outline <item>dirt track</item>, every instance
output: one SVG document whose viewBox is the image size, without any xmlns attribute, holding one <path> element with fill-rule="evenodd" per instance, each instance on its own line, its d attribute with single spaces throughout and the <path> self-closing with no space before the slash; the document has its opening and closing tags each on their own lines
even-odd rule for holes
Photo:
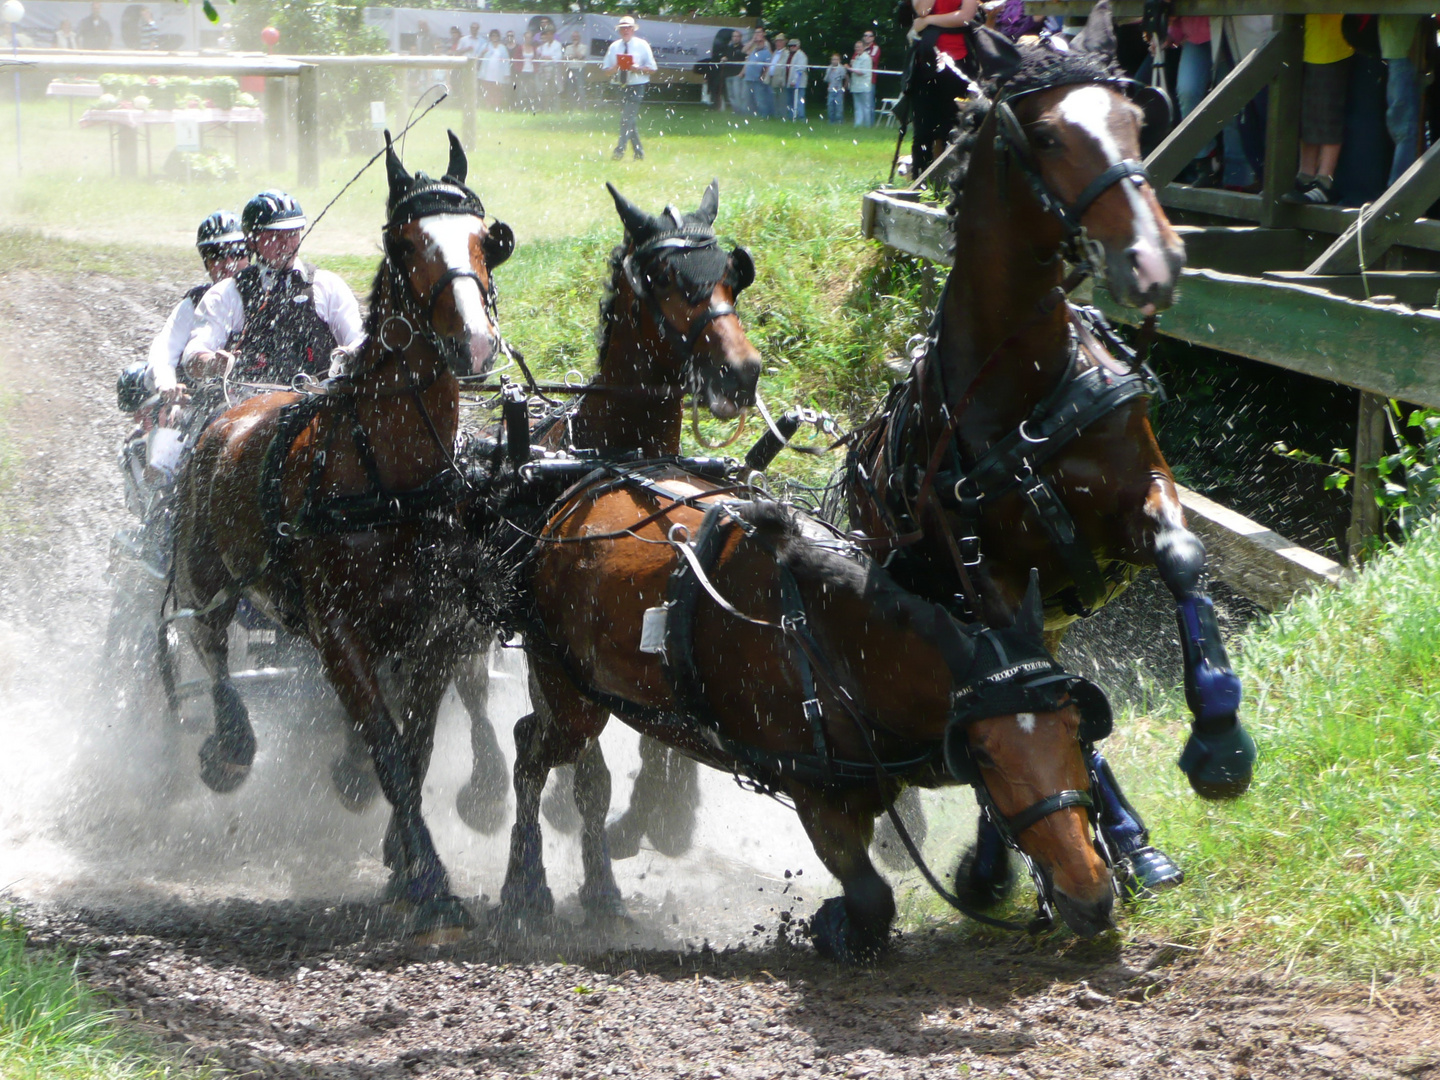
<svg viewBox="0 0 1440 1080">
<path fill-rule="evenodd" d="M 0 382 L 9 397 L 3 436 L 16 452 L 0 530 L 0 725 L 12 750 L 17 731 L 48 752 L 43 768 L 0 764 L 0 850 L 24 849 L 30 861 L 16 890 L 37 941 L 82 950 L 85 976 L 161 1037 L 232 1072 L 257 1076 L 797 1076 L 1440 1077 L 1440 992 L 1434 984 L 1345 990 L 1289 982 L 1161 943 L 1002 938 L 972 942 L 953 924 L 907 934 L 877 970 L 845 971 L 818 960 L 807 944 L 776 936 L 812 910 L 820 895 L 766 888 L 751 866 L 721 866 L 723 885 L 700 880 L 704 865 L 655 859 L 628 882 L 635 924 L 600 935 L 570 927 L 572 886 L 552 869 L 563 913 L 553 932 L 525 942 L 501 942 L 485 930 L 450 950 L 414 950 L 400 941 L 401 923 L 370 901 L 380 881 L 375 858 L 381 818 L 336 818 L 328 850 L 350 850 L 335 886 L 306 877 L 305 900 L 279 900 L 318 856 L 311 848 L 267 862 L 279 832 L 259 830 L 219 853 L 224 872 L 192 885 L 185 853 L 247 834 L 248 818 L 235 809 L 192 809 L 164 829 L 116 823 L 73 813 L 59 832 L 34 814 L 42 780 L 56 808 L 83 802 L 92 774 L 75 772 L 69 731 L 47 744 L 43 722 L 8 706 L 39 694 L 58 718 L 80 711 L 82 661 L 99 634 L 108 596 L 101 576 L 109 535 L 124 518 L 111 460 L 124 423 L 113 410 L 113 376 L 187 282 L 57 278 L 18 270 L 0 276 Z M 497 887 L 496 854 L 470 893 Z M 693 903 L 680 887 L 689 880 L 709 901 Z M 282 786 L 251 793 L 253 803 L 275 798 Z M 146 864 L 128 877 L 116 870 L 127 859 Z M 504 848 L 499 837 L 477 841 L 489 852 Z"/>
</svg>

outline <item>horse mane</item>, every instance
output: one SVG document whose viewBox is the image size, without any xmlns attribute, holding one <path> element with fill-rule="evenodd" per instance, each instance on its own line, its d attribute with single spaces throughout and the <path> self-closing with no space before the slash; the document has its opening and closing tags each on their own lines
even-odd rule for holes
<svg viewBox="0 0 1440 1080">
<path fill-rule="evenodd" d="M 611 334 L 617 318 L 616 307 L 626 249 L 623 244 L 613 248 L 610 254 L 608 264 L 610 276 L 603 290 L 599 303 L 599 324 L 596 334 L 598 351 L 597 362 L 597 372 L 608 351 Z"/>
<path fill-rule="evenodd" d="M 1003 80 L 989 80 L 982 84 L 983 93 L 964 102 L 957 125 L 949 141 L 957 146 L 951 178 L 951 197 L 947 207 L 950 235 L 953 240 L 956 220 L 975 144 L 980 130 L 998 98 L 1011 98 L 1037 91 L 1072 85 L 1106 82 L 1120 74 L 1113 57 L 1093 52 L 1084 52 L 1074 49 L 1060 50 L 1043 41 L 1020 46 L 1021 64 L 1014 74 Z"/>
<path fill-rule="evenodd" d="M 798 580 L 861 596 L 871 605 L 877 617 L 898 629 L 911 630 L 935 642 L 934 621 L 943 616 L 937 606 L 900 587 L 882 567 L 872 559 L 855 557 L 855 549 L 819 525 L 812 524 L 807 532 L 806 519 L 792 506 L 771 500 L 756 500 L 735 508 L 734 513 L 756 529 L 758 535 L 775 549 L 778 563 L 793 573 Z"/>
<path fill-rule="evenodd" d="M 367 341 L 375 337 L 380 330 L 379 302 L 386 284 L 387 276 L 385 272 L 386 261 L 395 255 L 390 248 L 391 242 L 387 234 L 384 240 L 384 251 L 381 261 L 377 266 L 365 307 L 366 312 L 362 326 Z"/>
</svg>

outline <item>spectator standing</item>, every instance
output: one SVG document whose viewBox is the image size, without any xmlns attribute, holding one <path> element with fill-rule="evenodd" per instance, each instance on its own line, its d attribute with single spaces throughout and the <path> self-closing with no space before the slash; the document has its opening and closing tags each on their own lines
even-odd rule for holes
<svg viewBox="0 0 1440 1080">
<path fill-rule="evenodd" d="M 787 42 L 788 54 L 786 58 L 785 76 L 786 90 L 785 119 L 794 121 L 805 120 L 805 95 L 808 82 L 808 57 L 800 48 L 800 40 L 792 35 Z"/>
<path fill-rule="evenodd" d="M 460 28 L 452 25 L 448 31 L 448 41 L 444 50 L 447 55 L 457 55 L 463 52 L 463 47 L 464 37 Z"/>
<path fill-rule="evenodd" d="M 787 37 L 782 32 L 775 35 L 771 59 L 767 68 L 766 81 L 771 90 L 772 104 L 769 116 L 783 116 L 786 99 L 786 74 L 785 65 L 788 58 Z"/>
<path fill-rule="evenodd" d="M 564 48 L 555 38 L 555 27 L 547 22 L 542 27 L 540 44 L 536 47 L 535 56 L 540 105 L 543 111 L 555 111 L 558 107 L 563 72 Z"/>
<path fill-rule="evenodd" d="M 587 51 L 584 46 L 581 31 L 575 30 L 571 32 L 570 41 L 564 48 L 565 76 L 570 96 L 579 108 L 586 108 L 588 99 L 586 74 L 584 64 L 587 58 Z"/>
<path fill-rule="evenodd" d="M 436 49 L 436 39 L 426 20 L 418 20 L 415 38 L 415 54 L 423 56 L 435 54 Z"/>
<path fill-rule="evenodd" d="M 1387 69 L 1386 90 L 1387 99 L 1386 126 L 1394 145 L 1394 151 L 1388 184 L 1393 185 L 1415 160 L 1419 152 L 1421 83 L 1420 76 L 1412 56 L 1416 32 L 1425 17 L 1412 15 L 1380 15 L 1378 26 L 1381 56 Z"/>
<path fill-rule="evenodd" d="M 485 108 L 499 112 L 506 108 L 510 81 L 510 57 L 498 29 L 492 29 L 489 33 L 487 42 L 480 53 L 479 75 L 484 93 Z"/>
<path fill-rule="evenodd" d="M 907 91 L 913 104 L 912 176 L 918 177 L 927 169 L 938 151 L 938 144 L 946 139 L 958 119 L 958 99 L 968 96 L 969 86 L 960 69 L 967 59 L 968 51 L 962 28 L 976 17 L 978 0 L 911 0 L 913 15 L 911 34 L 917 41 L 918 51 L 914 60 L 911 81 Z"/>
<path fill-rule="evenodd" d="M 1281 197 L 1283 201 L 1293 203 L 1328 204 L 1333 202 L 1334 172 L 1339 160 L 1344 134 L 1345 106 L 1353 49 L 1345 40 L 1341 28 L 1343 15 L 1306 14 L 1302 78 L 1300 129 L 1300 165 L 1293 190 Z"/>
<path fill-rule="evenodd" d="M 107 50 L 111 48 L 114 36 L 113 29 L 103 16 L 101 3 L 96 2 L 91 4 L 91 14 L 80 22 L 77 32 L 80 48 L 86 50 Z"/>
<path fill-rule="evenodd" d="M 741 30 L 734 30 L 731 36 L 723 69 L 726 97 L 731 111 L 742 115 L 745 111 L 743 80 L 744 61 L 746 56 L 744 36 Z"/>
<path fill-rule="evenodd" d="M 824 78 L 827 89 L 827 122 L 834 124 L 844 123 L 844 98 L 847 72 L 839 53 L 832 53 Z"/>
<path fill-rule="evenodd" d="M 62 19 L 59 27 L 56 32 L 54 47 L 58 49 L 69 50 L 75 50 L 79 48 L 78 37 L 71 24 L 70 19 Z"/>
<path fill-rule="evenodd" d="M 484 46 L 484 39 L 481 33 L 481 28 L 479 22 L 472 22 L 469 27 L 469 32 L 461 38 L 456 51 L 460 54 L 478 58 L 479 51 Z"/>
<path fill-rule="evenodd" d="M 1168 30 L 1169 41 L 1181 49 L 1176 79 L 1176 92 L 1179 114 L 1182 120 L 1197 107 L 1208 93 L 1212 70 L 1209 16 L 1182 16 L 1171 18 Z M 1179 176 L 1181 182 L 1203 187 L 1212 187 L 1217 181 L 1210 161 L 1217 143 L 1212 138 Z"/>
<path fill-rule="evenodd" d="M 532 31 L 525 30 L 519 47 L 511 50 L 512 70 L 515 77 L 515 109 L 520 110 L 534 111 L 536 103 L 535 58 L 535 39 Z"/>
<path fill-rule="evenodd" d="M 160 33 L 158 25 L 149 7 L 142 7 L 139 12 L 138 21 L 139 44 L 140 50 L 151 51 L 158 50 L 160 42 Z"/>
<path fill-rule="evenodd" d="M 995 29 L 1017 42 L 1023 37 L 1038 34 L 1043 27 L 1043 21 L 1027 14 L 1024 8 L 1024 0 L 1007 0 L 995 17 Z"/>
<path fill-rule="evenodd" d="M 640 107 L 650 75 L 658 69 L 649 42 L 636 34 L 637 23 L 633 17 L 625 16 L 617 24 L 618 38 L 609 45 L 603 63 L 603 72 L 617 76 L 621 90 L 621 114 L 620 137 L 612 156 L 617 160 L 622 159 L 627 141 L 633 146 L 634 160 L 643 160 L 644 156 L 638 132 L 638 119 Z"/>
<path fill-rule="evenodd" d="M 1259 191 L 1257 171 L 1263 158 L 1266 94 L 1262 94 L 1246 105 L 1239 115 L 1228 120 L 1222 130 L 1223 185 L 1231 190 Z M 1211 84 L 1217 84 L 1245 57 L 1268 42 L 1275 34 L 1272 15 L 1211 16 L 1210 35 L 1212 65 Z"/>
<path fill-rule="evenodd" d="M 773 95 L 766 79 L 768 68 L 772 55 L 769 42 L 762 28 L 757 27 L 750 42 L 746 45 L 747 53 L 742 75 L 745 107 L 748 114 L 764 118 L 773 116 Z"/>
<path fill-rule="evenodd" d="M 855 43 L 849 70 L 849 81 L 855 126 L 872 127 L 874 122 L 874 87 L 873 64 L 870 53 L 862 40 Z"/>
</svg>

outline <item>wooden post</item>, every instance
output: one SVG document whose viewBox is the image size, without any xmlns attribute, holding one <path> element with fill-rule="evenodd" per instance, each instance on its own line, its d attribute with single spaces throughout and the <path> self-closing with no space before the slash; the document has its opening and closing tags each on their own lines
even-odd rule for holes
<svg viewBox="0 0 1440 1080">
<path fill-rule="evenodd" d="M 1358 567 L 1365 544 L 1380 532 L 1380 511 L 1375 498 L 1379 481 L 1373 464 L 1384 455 L 1386 422 L 1385 415 L 1389 401 L 1383 396 L 1361 391 L 1359 398 L 1356 441 L 1352 464 L 1353 468 L 1351 521 L 1347 533 L 1347 546 L 1351 567 Z"/>
<path fill-rule="evenodd" d="M 302 187 L 314 186 L 319 183 L 320 143 L 318 66 L 308 65 L 299 72 L 296 101 L 296 129 L 297 141 L 298 185 Z"/>
<path fill-rule="evenodd" d="M 1304 34 L 1304 15 L 1285 15 L 1280 17 L 1280 26 L 1275 39 L 1281 42 L 1281 68 L 1269 90 L 1263 189 L 1261 193 L 1261 224 L 1268 228 L 1283 225 L 1287 208 L 1279 199 L 1293 187 L 1299 160 L 1299 113 Z"/>
<path fill-rule="evenodd" d="M 272 172 L 283 172 L 287 166 L 286 125 L 286 106 L 285 79 L 277 77 L 266 77 L 264 89 L 264 113 L 269 145 L 269 167 Z"/>
<path fill-rule="evenodd" d="M 454 77 L 459 80 L 458 95 L 462 117 L 461 122 L 461 142 L 468 152 L 474 152 L 477 136 L 477 119 L 478 61 L 472 57 L 463 67 L 453 69 Z"/>
</svg>

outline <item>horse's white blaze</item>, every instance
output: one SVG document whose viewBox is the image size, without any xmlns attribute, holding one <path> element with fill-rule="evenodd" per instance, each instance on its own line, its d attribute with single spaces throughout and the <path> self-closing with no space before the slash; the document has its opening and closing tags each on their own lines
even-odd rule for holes
<svg viewBox="0 0 1440 1080">
<path fill-rule="evenodd" d="M 427 255 L 440 261 L 449 269 L 473 270 L 470 251 L 470 240 L 474 231 L 474 218 L 463 214 L 443 214 L 425 218 L 420 221 L 420 228 L 429 245 Z M 450 283 L 456 309 L 469 337 L 493 341 L 496 336 L 496 329 L 486 310 L 478 283 L 473 278 L 457 278 Z"/>
<path fill-rule="evenodd" d="M 1033 734 L 1036 723 L 1036 714 L 1029 712 L 1016 713 L 1016 720 L 1021 730 L 1025 734 Z"/>
<path fill-rule="evenodd" d="M 1100 86 L 1081 86 L 1063 97 L 1058 106 L 1059 113 L 1065 121 L 1085 131 L 1100 147 L 1108 166 L 1123 161 L 1123 154 L 1113 135 L 1110 122 L 1112 110 L 1122 107 L 1112 91 Z M 1168 282 L 1172 274 L 1165 255 L 1159 224 L 1150 206 L 1130 180 L 1126 178 L 1118 184 L 1129 202 L 1135 227 L 1131 248 L 1134 254 L 1137 283 L 1142 292 L 1152 285 Z"/>
</svg>

